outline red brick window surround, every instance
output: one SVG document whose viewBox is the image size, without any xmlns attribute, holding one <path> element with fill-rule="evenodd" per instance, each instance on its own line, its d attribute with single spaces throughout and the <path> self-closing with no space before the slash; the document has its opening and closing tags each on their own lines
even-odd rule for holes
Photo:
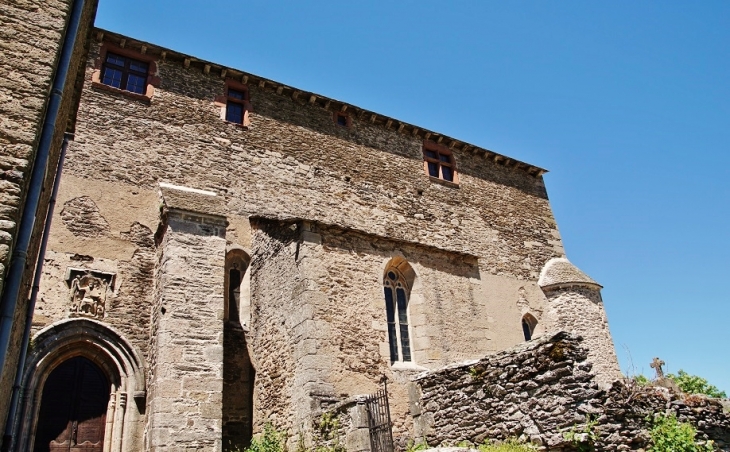
<svg viewBox="0 0 730 452">
<path fill-rule="evenodd" d="M 423 145 L 424 169 L 427 175 L 432 178 L 456 184 L 459 184 L 458 174 L 456 168 L 456 163 L 452 151 L 446 147 L 430 141 L 425 141 Z"/>
<path fill-rule="evenodd" d="M 214 103 L 221 108 L 221 118 L 230 123 L 246 127 L 250 126 L 249 113 L 252 109 L 250 99 L 248 86 L 232 79 L 226 79 L 225 83 L 224 94 L 216 97 Z"/>
<path fill-rule="evenodd" d="M 128 48 L 122 48 L 110 43 L 103 43 L 100 48 L 99 57 L 95 63 L 95 68 L 92 78 L 92 86 L 109 91 L 118 92 L 130 97 L 142 100 L 150 100 L 154 93 L 154 88 L 159 86 L 160 80 L 156 75 L 157 71 L 156 58 Z"/>
</svg>

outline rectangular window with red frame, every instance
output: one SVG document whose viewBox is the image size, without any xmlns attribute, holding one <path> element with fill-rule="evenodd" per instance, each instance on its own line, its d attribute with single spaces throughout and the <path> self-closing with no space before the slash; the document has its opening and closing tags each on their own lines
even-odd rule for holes
<svg viewBox="0 0 730 452">
<path fill-rule="evenodd" d="M 149 67 L 147 63 L 112 53 L 107 53 L 103 66 L 102 83 L 116 88 L 139 94 L 145 94 L 147 87 L 147 80 Z"/>
<path fill-rule="evenodd" d="M 431 177 L 450 182 L 457 183 L 455 163 L 452 152 L 447 148 L 436 145 L 431 146 L 424 144 L 423 154 L 427 174 Z"/>
</svg>

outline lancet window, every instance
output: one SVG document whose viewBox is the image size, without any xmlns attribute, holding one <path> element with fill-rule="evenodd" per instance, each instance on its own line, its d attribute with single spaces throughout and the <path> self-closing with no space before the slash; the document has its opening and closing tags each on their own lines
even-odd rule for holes
<svg viewBox="0 0 730 452">
<path fill-rule="evenodd" d="M 537 325 L 537 321 L 533 315 L 529 314 L 525 314 L 522 319 L 522 327 L 525 340 L 526 342 L 532 339 L 535 329 Z"/>
<path fill-rule="evenodd" d="M 391 363 L 400 361 L 403 362 L 412 362 L 411 353 L 410 338 L 408 318 L 408 304 L 409 288 L 406 278 L 399 272 L 397 268 L 392 268 L 386 271 L 384 282 L 384 291 L 388 329 L 388 333 L 390 356 Z"/>
</svg>

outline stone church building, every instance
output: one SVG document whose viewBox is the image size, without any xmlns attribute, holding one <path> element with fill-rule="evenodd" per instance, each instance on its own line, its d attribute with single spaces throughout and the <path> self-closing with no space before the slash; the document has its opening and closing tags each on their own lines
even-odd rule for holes
<svg viewBox="0 0 730 452">
<path fill-rule="evenodd" d="M 387 377 L 394 437 L 413 437 L 413 419 L 409 413 L 408 382 L 419 373 L 491 354 L 552 331 L 569 331 L 583 336 L 598 382 L 605 385 L 620 376 L 598 284 L 566 260 L 543 180 L 545 170 L 463 141 L 339 101 L 104 30 L 93 29 L 72 140 L 68 146 L 33 321 L 18 410 L 12 424 L 15 451 L 217 451 L 243 447 L 268 423 L 306 441 L 313 428 L 312 419 L 326 408 L 354 396 L 376 392 Z"/>
</svg>

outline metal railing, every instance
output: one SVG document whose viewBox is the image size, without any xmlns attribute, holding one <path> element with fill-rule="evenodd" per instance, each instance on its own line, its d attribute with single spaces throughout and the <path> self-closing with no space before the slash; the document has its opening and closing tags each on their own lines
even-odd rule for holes
<svg viewBox="0 0 730 452">
<path fill-rule="evenodd" d="M 392 435 L 392 426 L 389 408 L 387 386 L 387 379 L 384 377 L 383 381 L 384 385 L 383 389 L 366 397 L 365 401 L 368 420 L 368 424 L 371 452 L 394 452 L 394 447 Z"/>
</svg>

